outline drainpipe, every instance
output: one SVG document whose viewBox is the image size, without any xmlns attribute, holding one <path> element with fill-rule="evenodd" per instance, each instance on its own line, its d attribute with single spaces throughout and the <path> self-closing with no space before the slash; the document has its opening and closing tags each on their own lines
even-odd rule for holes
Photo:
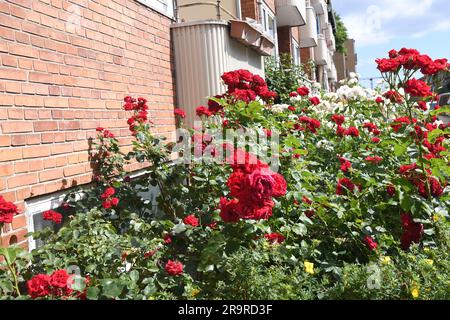
<svg viewBox="0 0 450 320">
<path fill-rule="evenodd" d="M 175 20 L 177 24 L 179 21 L 179 12 L 178 7 L 177 0 L 173 0 L 172 2 L 173 4 Z"/>
<path fill-rule="evenodd" d="M 241 19 L 242 21 L 241 0 L 236 0 L 237 17 L 240 21 Z"/>
<path fill-rule="evenodd" d="M 220 20 L 221 20 L 221 0 L 217 0 L 217 4 L 216 8 L 217 12 L 217 19 Z"/>
</svg>

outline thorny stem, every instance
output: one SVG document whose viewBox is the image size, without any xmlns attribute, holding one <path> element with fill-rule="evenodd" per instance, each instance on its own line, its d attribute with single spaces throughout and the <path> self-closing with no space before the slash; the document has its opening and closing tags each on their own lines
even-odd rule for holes
<svg viewBox="0 0 450 320">
<path fill-rule="evenodd" d="M 10 264 L 9 260 L 4 255 L 8 268 L 12 275 L 14 280 L 14 288 L 17 293 L 18 296 L 21 296 L 20 290 L 19 288 L 18 281 L 16 273 L 16 271 L 13 264 Z"/>
</svg>

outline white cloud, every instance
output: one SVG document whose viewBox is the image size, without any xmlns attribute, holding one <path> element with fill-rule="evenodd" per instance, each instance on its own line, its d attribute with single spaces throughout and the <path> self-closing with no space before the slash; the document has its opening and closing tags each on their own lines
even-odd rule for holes
<svg viewBox="0 0 450 320">
<path fill-rule="evenodd" d="M 371 0 L 361 1 L 353 7 L 355 10 L 351 11 L 351 1 L 346 0 L 344 4 L 349 5 L 350 13 L 343 15 L 343 19 L 349 32 L 349 36 L 357 41 L 358 46 L 366 46 L 377 45 L 387 43 L 395 38 L 405 36 L 417 38 L 425 36 L 431 32 L 450 30 L 450 22 L 448 19 L 448 12 L 445 8 L 450 9 L 448 0 L 377 0 L 379 1 Z"/>
</svg>

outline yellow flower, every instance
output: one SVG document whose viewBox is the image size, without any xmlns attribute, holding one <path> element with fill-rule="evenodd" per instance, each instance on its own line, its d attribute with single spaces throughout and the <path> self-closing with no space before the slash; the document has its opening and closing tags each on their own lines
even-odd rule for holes
<svg viewBox="0 0 450 320">
<path fill-rule="evenodd" d="M 412 297 L 416 299 L 417 298 L 419 297 L 419 289 L 417 288 L 413 288 L 411 291 L 411 293 Z"/>
<path fill-rule="evenodd" d="M 440 215 L 439 214 L 435 214 L 434 216 L 433 214 L 433 221 L 435 221 L 435 222 L 439 220 L 440 219 Z"/>
<path fill-rule="evenodd" d="M 431 259 L 425 259 L 424 261 L 431 266 L 433 265 L 433 260 Z"/>
<path fill-rule="evenodd" d="M 308 262 L 309 261 L 304 261 L 304 264 L 305 270 L 307 273 L 314 274 L 314 263 Z"/>
<path fill-rule="evenodd" d="M 381 258 L 383 259 L 381 260 L 383 264 L 389 264 L 391 262 L 391 258 L 389 256 L 385 256 Z"/>
<path fill-rule="evenodd" d="M 192 290 L 191 295 L 193 297 L 197 296 L 200 292 L 200 290 L 196 288 Z"/>
<path fill-rule="evenodd" d="M 428 247 L 424 247 L 423 251 L 424 250 L 426 252 L 430 251 L 430 248 Z"/>
</svg>

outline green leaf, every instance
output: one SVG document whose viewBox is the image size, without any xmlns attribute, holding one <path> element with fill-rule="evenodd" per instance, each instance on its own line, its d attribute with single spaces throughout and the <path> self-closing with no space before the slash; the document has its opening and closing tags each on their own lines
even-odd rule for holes
<svg viewBox="0 0 450 320">
<path fill-rule="evenodd" d="M 103 294 L 107 297 L 111 298 L 115 298 L 119 296 L 122 293 L 123 289 L 123 284 L 122 284 L 115 280 L 108 279 L 103 281 L 102 289 Z"/>
<path fill-rule="evenodd" d="M 89 287 L 87 290 L 87 299 L 92 300 L 97 300 L 99 295 L 100 289 L 96 287 Z"/>
<path fill-rule="evenodd" d="M 444 106 L 440 107 L 442 108 L 436 109 L 430 112 L 430 115 L 434 116 L 439 114 L 446 113 L 450 113 L 450 106 L 448 105 Z"/>
</svg>

